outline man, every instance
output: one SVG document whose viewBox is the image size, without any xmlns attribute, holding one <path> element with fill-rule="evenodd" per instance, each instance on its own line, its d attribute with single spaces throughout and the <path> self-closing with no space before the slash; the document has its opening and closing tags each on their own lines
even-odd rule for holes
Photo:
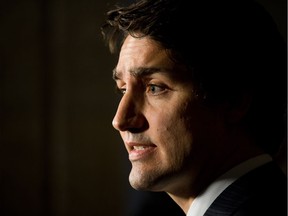
<svg viewBox="0 0 288 216">
<path fill-rule="evenodd" d="M 273 160 L 273 155 L 277 152 L 285 137 L 286 125 L 286 47 L 272 19 L 264 9 L 252 0 L 187 1 L 183 0 L 140 0 L 126 7 L 119 7 L 108 12 L 107 24 L 103 26 L 103 32 L 112 52 L 117 51 L 117 44 L 120 45 L 119 59 L 113 74 L 118 89 L 122 96 L 112 125 L 119 131 L 129 155 L 132 167 L 129 177 L 130 185 L 137 190 L 146 191 L 164 191 L 179 205 L 185 214 L 190 216 L 213 215 L 286 215 L 286 176 Z"/>
</svg>

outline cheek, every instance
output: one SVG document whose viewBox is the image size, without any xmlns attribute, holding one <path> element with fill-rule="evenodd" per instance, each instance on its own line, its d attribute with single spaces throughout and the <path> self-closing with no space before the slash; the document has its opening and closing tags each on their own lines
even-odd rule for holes
<svg viewBox="0 0 288 216">
<path fill-rule="evenodd" d="M 158 146 L 160 150 L 161 155 L 164 161 L 172 161 L 178 163 L 190 154 L 192 146 L 192 142 L 193 138 L 191 129 L 188 120 L 183 117 L 184 112 L 179 110 L 177 111 L 174 110 L 174 112 L 164 112 L 151 118 L 151 124 L 153 136 L 155 138 L 155 142 Z"/>
</svg>

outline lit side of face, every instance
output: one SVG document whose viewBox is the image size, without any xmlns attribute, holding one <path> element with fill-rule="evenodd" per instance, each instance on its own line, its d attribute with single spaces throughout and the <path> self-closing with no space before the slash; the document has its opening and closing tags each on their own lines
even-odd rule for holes
<svg viewBox="0 0 288 216">
<path fill-rule="evenodd" d="M 209 152 L 207 143 L 212 143 L 209 137 L 211 120 L 211 114 L 207 109 L 203 109 L 193 94 L 193 86 L 183 75 L 183 69 L 170 60 L 165 50 L 152 40 L 148 38 L 134 38 L 128 35 L 121 49 L 118 62 L 114 72 L 114 78 L 118 88 L 123 94 L 113 121 L 113 127 L 119 131 L 129 155 L 129 159 L 132 163 L 132 167 L 129 178 L 130 184 L 136 189 L 142 190 L 165 191 L 171 191 L 187 181 L 190 184 L 193 180 L 193 176 L 197 176 L 199 171 L 205 162 L 206 157 L 208 162 L 209 155 L 204 152 Z"/>
</svg>

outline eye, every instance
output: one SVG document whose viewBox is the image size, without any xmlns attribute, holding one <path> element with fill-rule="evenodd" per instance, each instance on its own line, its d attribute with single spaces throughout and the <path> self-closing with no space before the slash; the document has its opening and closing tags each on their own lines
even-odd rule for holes
<svg viewBox="0 0 288 216">
<path fill-rule="evenodd" d="M 166 89 L 165 87 L 153 84 L 149 84 L 148 86 L 147 84 L 147 92 L 153 95 L 158 95 L 164 92 Z"/>
<path fill-rule="evenodd" d="M 121 95 L 122 95 L 126 93 L 126 88 L 119 88 L 116 84 L 115 89 L 116 93 L 117 93 Z"/>
<path fill-rule="evenodd" d="M 118 92 L 123 95 L 126 93 L 126 88 L 118 88 Z"/>
</svg>

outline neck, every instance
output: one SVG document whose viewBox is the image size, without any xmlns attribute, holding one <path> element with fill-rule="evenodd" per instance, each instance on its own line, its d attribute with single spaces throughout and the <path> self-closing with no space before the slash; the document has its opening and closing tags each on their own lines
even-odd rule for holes
<svg viewBox="0 0 288 216">
<path fill-rule="evenodd" d="M 198 194 L 205 190 L 213 181 L 234 167 L 245 161 L 249 159 L 257 156 L 264 153 L 262 151 L 253 145 L 246 145 L 242 146 L 237 144 L 238 147 L 241 146 L 240 148 L 236 148 L 231 151 L 224 156 L 220 157 L 208 158 L 209 162 L 206 161 L 204 166 L 199 169 L 196 176 L 190 178 L 190 179 L 186 178 L 182 180 L 180 184 L 183 185 L 179 190 L 179 186 L 175 186 L 175 190 L 168 192 L 169 196 L 181 207 L 183 211 L 187 214 L 188 210 Z M 183 184 L 184 181 L 187 184 Z"/>
</svg>

